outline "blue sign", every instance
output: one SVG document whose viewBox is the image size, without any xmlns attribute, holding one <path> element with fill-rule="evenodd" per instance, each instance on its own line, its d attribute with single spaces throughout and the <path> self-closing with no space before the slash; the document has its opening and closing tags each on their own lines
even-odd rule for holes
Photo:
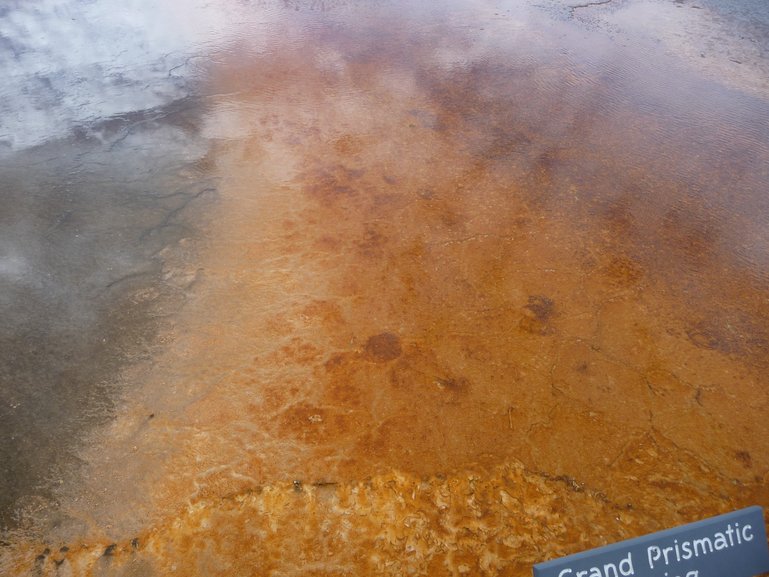
<svg viewBox="0 0 769 577">
<path fill-rule="evenodd" d="M 769 570 L 769 549 L 762 507 L 754 506 L 734 512 L 595 549 L 535 565 L 533 569 L 534 577 L 753 577 Z"/>
</svg>

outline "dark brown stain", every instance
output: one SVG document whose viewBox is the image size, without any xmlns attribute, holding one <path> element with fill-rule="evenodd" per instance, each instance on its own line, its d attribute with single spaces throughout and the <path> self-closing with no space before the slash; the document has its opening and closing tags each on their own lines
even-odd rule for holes
<svg viewBox="0 0 769 577">
<path fill-rule="evenodd" d="M 752 364 L 756 363 L 760 366 L 766 363 L 769 352 L 769 329 L 759 321 L 740 311 L 730 311 L 722 310 L 698 322 L 686 331 L 688 338 L 698 347 L 719 352 L 728 355 L 742 355 Z"/>
<path fill-rule="evenodd" d="M 528 297 L 528 304 L 523 308 L 531 313 L 536 320 L 544 323 L 549 321 L 553 317 L 555 309 L 555 305 L 552 299 L 542 295 L 537 295 Z"/>
<path fill-rule="evenodd" d="M 743 464 L 746 469 L 752 468 L 752 457 L 748 451 L 737 451 L 735 454 L 736 459 Z"/>
<path fill-rule="evenodd" d="M 391 361 L 401 356 L 402 352 L 400 337 L 392 333 L 386 332 L 371 336 L 367 341 L 364 348 L 366 358 L 375 362 L 386 362 Z"/>
<path fill-rule="evenodd" d="M 555 304 L 553 300 L 543 295 L 534 295 L 528 297 L 528 302 L 523 308 L 523 317 L 519 320 L 519 325 L 521 329 L 529 333 L 541 335 L 547 335 L 553 333 L 553 328 L 551 322 L 555 314 Z"/>
</svg>

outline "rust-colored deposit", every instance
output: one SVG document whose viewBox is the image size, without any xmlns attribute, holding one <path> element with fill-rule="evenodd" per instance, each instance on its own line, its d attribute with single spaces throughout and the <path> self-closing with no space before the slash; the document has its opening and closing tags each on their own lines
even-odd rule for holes
<svg viewBox="0 0 769 577">
<path fill-rule="evenodd" d="M 81 487 L 64 492 L 63 509 L 81 528 L 71 542 L 53 531 L 45 543 L 15 543 L 13 572 L 36 566 L 42 575 L 528 575 L 535 562 L 753 504 L 769 504 L 769 276 L 765 267 L 767 200 L 769 150 L 753 112 L 768 104 L 747 100 L 745 116 L 720 114 L 693 73 L 638 67 L 645 84 L 679 94 L 669 108 L 652 87 L 632 94 L 627 68 L 607 65 L 593 44 L 583 62 L 524 28 L 514 40 L 489 34 L 481 44 L 456 29 L 434 26 L 413 37 L 405 26 L 378 24 L 379 32 L 338 23 L 309 30 L 304 43 L 289 42 L 266 56 L 222 57 L 212 69 L 208 129 L 218 142 L 209 159 L 221 182 L 189 304 L 167 328 L 161 353 L 122 377 L 136 386 L 114 424 L 98 434 L 83 456 L 88 465 Z M 550 24 L 568 48 L 584 41 L 571 23 Z M 620 54 L 630 68 L 641 60 L 629 50 Z M 237 137 L 227 137 L 224 126 L 238 126 Z M 468 56 L 451 60 L 451 47 Z M 710 84 L 714 101 L 725 96 Z"/>
</svg>

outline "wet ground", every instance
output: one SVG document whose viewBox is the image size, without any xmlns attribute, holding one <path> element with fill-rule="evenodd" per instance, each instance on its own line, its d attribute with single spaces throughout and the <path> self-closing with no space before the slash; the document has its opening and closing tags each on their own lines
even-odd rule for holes
<svg viewBox="0 0 769 577">
<path fill-rule="evenodd" d="M 769 505 L 769 238 L 769 74 L 766 10 L 759 4 L 651 0 L 574 4 L 458 1 L 448 3 L 226 2 L 162 9 L 138 1 L 111 8 L 70 2 L 13 5 L 2 14 L 3 50 L 9 81 L 4 89 L 2 183 L 2 433 L 0 569 L 17 575 L 361 575 L 368 574 L 527 575 L 539 561 L 752 504 Z"/>
</svg>

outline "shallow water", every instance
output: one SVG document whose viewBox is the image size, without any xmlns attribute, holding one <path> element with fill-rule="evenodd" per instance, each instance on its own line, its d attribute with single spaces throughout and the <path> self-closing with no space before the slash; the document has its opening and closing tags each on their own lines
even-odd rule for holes
<svg viewBox="0 0 769 577">
<path fill-rule="evenodd" d="M 103 27 L 143 33 L 142 51 L 110 49 L 104 61 L 121 63 L 115 91 L 139 99 L 112 110 L 78 104 L 103 84 L 91 61 L 62 63 L 48 85 L 87 86 L 44 108 L 55 121 L 27 135 L 10 125 L 2 175 L 8 186 L 3 268 L 8 360 L 3 382 L 5 434 L 12 436 L 5 467 L 3 568 L 12 573 L 124 575 L 209 574 L 528 574 L 534 562 L 769 499 L 768 353 L 769 341 L 769 197 L 769 103 L 762 92 L 768 68 L 761 52 L 734 64 L 748 29 L 703 5 L 641 1 L 593 7 L 460 0 L 416 6 L 401 2 L 229 3 L 189 7 L 179 39 L 162 34 L 173 18 L 136 1 Z M 707 56 L 693 55 L 704 33 L 731 35 Z M 89 5 L 50 4 L 56 21 Z M 38 72 L 19 70 L 15 85 L 26 86 Z"/>
</svg>

